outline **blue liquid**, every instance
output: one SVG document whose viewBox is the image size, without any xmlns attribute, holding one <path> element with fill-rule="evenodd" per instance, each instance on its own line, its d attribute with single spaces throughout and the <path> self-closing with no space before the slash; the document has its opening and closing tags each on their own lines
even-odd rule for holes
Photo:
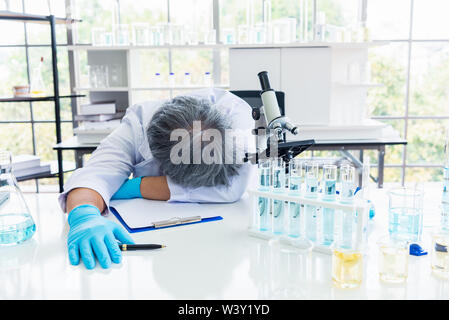
<svg viewBox="0 0 449 320">
<path fill-rule="evenodd" d="M 270 226 L 269 209 L 269 199 L 264 197 L 259 197 L 258 200 L 258 204 L 259 224 L 259 228 L 261 231 L 265 231 L 269 230 Z"/>
<path fill-rule="evenodd" d="M 284 231 L 284 201 L 282 200 L 273 200 L 273 233 L 278 234 L 282 234 Z"/>
<path fill-rule="evenodd" d="M 317 206 L 305 205 L 305 223 L 306 231 L 305 229 L 306 238 L 311 241 L 315 242 L 317 239 L 317 219 L 318 221 L 317 212 Z"/>
<path fill-rule="evenodd" d="M 334 215 L 335 211 L 334 209 L 324 208 L 323 213 L 323 235 L 322 233 L 323 240 L 323 244 L 326 245 L 331 245 L 334 240 Z"/>
<path fill-rule="evenodd" d="M 354 225 L 355 219 L 354 215 L 352 211 L 343 211 L 342 213 L 343 217 L 342 222 L 342 227 L 341 244 L 343 248 L 352 248 L 353 246 L 353 233 L 355 232 L 354 228 L 355 229 Z"/>
<path fill-rule="evenodd" d="M 334 217 L 335 211 L 334 209 L 324 208 L 323 212 L 323 216 L 322 243 L 325 245 L 330 245 L 334 240 Z M 323 200 L 328 201 L 335 201 L 336 193 L 336 180 L 324 180 L 324 191 Z"/>
<path fill-rule="evenodd" d="M 33 220 L 29 214 L 2 214 L 0 217 L 0 245 L 11 245 L 20 243 L 32 237 L 36 229 L 35 224 Z"/>
<path fill-rule="evenodd" d="M 403 239 L 414 241 L 420 240 L 422 229 L 422 212 L 414 209 L 408 208 L 390 208 L 389 215 L 389 233 L 393 236 Z"/>
<path fill-rule="evenodd" d="M 300 235 L 300 223 L 301 211 L 301 207 L 300 203 L 290 202 L 289 207 L 289 230 L 288 232 L 289 236 L 294 237 L 299 237 Z"/>
<path fill-rule="evenodd" d="M 330 197 L 335 198 L 336 190 L 336 180 L 325 180 L 324 187 L 324 196 L 326 197 Z"/>
</svg>

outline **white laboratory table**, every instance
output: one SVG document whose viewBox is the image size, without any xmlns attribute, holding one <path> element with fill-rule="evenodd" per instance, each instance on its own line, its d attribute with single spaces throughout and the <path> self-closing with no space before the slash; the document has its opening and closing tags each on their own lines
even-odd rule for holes
<svg viewBox="0 0 449 320">
<path fill-rule="evenodd" d="M 66 220 L 57 203 L 57 194 L 26 194 L 26 199 L 37 224 L 37 231 L 32 239 L 17 246 L 0 248 L 0 300 L 5 299 L 449 299 L 449 281 L 436 278 L 431 272 L 429 255 L 420 257 L 410 256 L 408 282 L 401 285 L 385 285 L 378 280 L 376 238 L 387 229 L 387 199 L 384 190 L 375 190 L 372 194 L 378 210 L 371 226 L 368 255 L 363 259 L 365 265 L 363 282 L 360 288 L 343 290 L 332 287 L 331 278 L 331 256 L 313 252 L 305 253 L 286 247 L 282 247 L 248 236 L 247 232 L 250 210 L 250 201 L 247 194 L 238 203 L 210 205 L 214 213 L 224 216 L 224 220 L 187 226 L 131 234 L 137 243 L 161 243 L 168 246 L 164 249 L 152 251 L 124 252 L 122 263 L 104 271 L 99 265 L 93 270 L 87 270 L 84 265 L 70 266 L 66 251 L 66 237 L 68 230 Z M 426 186 L 424 242 L 425 249 L 429 248 L 428 234 L 430 225 L 437 219 L 440 184 Z M 107 217 L 116 221 L 114 215 Z"/>
</svg>

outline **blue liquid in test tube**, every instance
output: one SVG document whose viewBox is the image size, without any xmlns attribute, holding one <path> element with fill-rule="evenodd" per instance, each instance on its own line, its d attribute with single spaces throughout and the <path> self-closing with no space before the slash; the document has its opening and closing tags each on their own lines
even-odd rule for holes
<svg viewBox="0 0 449 320">
<path fill-rule="evenodd" d="M 289 194 L 295 196 L 300 196 L 301 192 L 301 186 L 303 181 L 302 162 L 298 159 L 292 159 L 289 164 Z M 300 225 L 301 217 L 301 204 L 297 202 L 289 201 L 289 214 L 288 235 L 296 238 L 301 236 L 301 223 Z"/>
<path fill-rule="evenodd" d="M 272 164 L 273 180 L 272 191 L 275 193 L 281 193 L 285 192 L 285 165 L 281 157 L 274 159 Z M 273 233 L 280 234 L 284 233 L 284 200 L 279 200 L 273 199 Z"/>
<path fill-rule="evenodd" d="M 324 183 L 323 190 L 323 200 L 325 201 L 334 202 L 336 199 L 336 187 L 337 167 L 334 165 L 323 165 L 323 179 Z M 334 224 L 335 210 L 330 208 L 324 208 L 323 213 L 322 237 L 322 241 L 323 245 L 330 245 L 334 240 Z"/>
<path fill-rule="evenodd" d="M 443 192 L 442 197 L 441 220 L 440 222 L 442 229 L 449 231 L 449 168 L 447 165 L 444 169 L 443 174 Z"/>
<path fill-rule="evenodd" d="M 270 228 L 270 202 L 269 198 L 263 197 L 257 197 L 257 207 L 256 218 L 258 218 L 259 224 L 259 230 L 264 231 L 268 231 Z M 260 161 L 258 168 L 258 176 L 259 180 L 258 191 L 270 191 L 271 185 L 271 161 Z"/>
<path fill-rule="evenodd" d="M 355 168 L 349 165 L 345 165 L 340 168 L 341 178 L 341 202 L 346 204 L 350 204 L 354 202 L 355 182 Z M 343 211 L 342 214 L 342 235 L 341 233 L 342 246 L 346 248 L 350 248 L 353 244 L 353 238 L 355 230 L 355 213 L 352 211 Z"/>
<path fill-rule="evenodd" d="M 318 229 L 318 220 L 317 207 L 313 205 L 305 205 L 305 235 L 307 239 L 313 242 L 317 241 Z M 318 194 L 318 166 L 315 162 L 306 164 L 305 180 L 306 188 L 306 192 L 305 196 L 309 198 L 317 198 Z"/>
</svg>

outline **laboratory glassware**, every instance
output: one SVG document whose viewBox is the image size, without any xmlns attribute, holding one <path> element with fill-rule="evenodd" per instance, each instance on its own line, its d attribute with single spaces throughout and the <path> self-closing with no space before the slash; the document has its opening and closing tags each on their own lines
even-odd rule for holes
<svg viewBox="0 0 449 320">
<path fill-rule="evenodd" d="M 306 188 L 305 193 L 305 197 L 314 198 L 314 199 L 318 197 L 318 164 L 314 162 L 307 162 L 305 165 L 305 184 Z M 305 237 L 312 242 L 316 242 L 318 237 L 318 211 L 316 206 L 312 205 L 305 205 Z"/>
<path fill-rule="evenodd" d="M 388 192 L 389 202 L 389 232 L 392 237 L 394 237 L 411 241 L 417 241 L 421 239 L 422 230 L 423 208 L 423 195 L 421 191 L 416 188 L 401 187 L 393 189 Z"/>
<path fill-rule="evenodd" d="M 289 35 L 290 37 L 289 42 L 293 43 L 297 41 L 297 22 L 296 18 L 292 18 L 291 17 L 287 18 L 284 18 L 287 22 L 289 26 Z"/>
<path fill-rule="evenodd" d="M 224 28 L 222 29 L 221 30 L 221 42 L 224 44 L 235 44 L 236 42 L 236 33 L 234 29 L 232 28 Z"/>
<path fill-rule="evenodd" d="M 205 72 L 204 75 L 204 85 L 207 87 L 212 87 L 213 85 L 212 77 L 210 72 Z"/>
<path fill-rule="evenodd" d="M 184 75 L 184 80 L 183 82 L 185 86 L 190 86 L 191 84 L 191 76 L 189 72 L 185 72 Z"/>
<path fill-rule="evenodd" d="M 43 57 L 41 57 L 38 65 L 33 71 L 30 88 L 32 97 L 33 96 L 43 96 L 45 92 L 45 87 L 42 74 L 43 70 Z"/>
<path fill-rule="evenodd" d="M 332 281 L 335 286 L 342 289 L 359 287 L 362 282 L 363 276 L 363 254 L 359 249 L 355 248 L 345 248 L 337 246 L 333 247 L 332 260 Z"/>
<path fill-rule="evenodd" d="M 442 195 L 441 212 L 441 216 L 440 225 L 442 229 L 449 231 L 449 126 L 446 133 L 445 152 L 445 162 L 443 170 L 443 190 Z"/>
<path fill-rule="evenodd" d="M 129 45 L 130 40 L 129 31 L 129 26 L 126 24 L 120 24 L 115 26 L 115 44 L 120 46 L 124 46 Z"/>
<path fill-rule="evenodd" d="M 149 45 L 149 24 L 147 23 L 134 23 L 133 25 L 132 23 L 133 37 L 133 44 L 139 46 L 145 46 Z"/>
<path fill-rule="evenodd" d="M 237 38 L 238 44 L 248 44 L 252 43 L 251 34 L 251 30 L 250 26 L 246 25 L 239 25 L 238 28 L 238 33 Z"/>
<path fill-rule="evenodd" d="M 91 41 L 93 46 L 102 46 L 106 44 L 105 33 L 105 28 L 92 28 L 91 33 Z"/>
<path fill-rule="evenodd" d="M 164 30 L 163 26 L 159 25 L 151 27 L 150 28 L 150 45 L 157 46 L 163 45 L 165 41 L 164 40 Z"/>
<path fill-rule="evenodd" d="M 162 85 L 161 74 L 159 73 L 155 73 L 153 80 L 153 83 L 154 87 L 161 87 Z"/>
<path fill-rule="evenodd" d="M 271 221 L 270 217 L 271 213 L 270 209 L 270 199 L 266 197 L 256 197 L 257 202 L 256 205 L 256 210 L 255 214 L 258 221 L 258 226 L 260 231 L 266 231 L 270 230 L 271 225 Z M 261 191 L 269 192 L 271 188 L 272 183 L 271 168 L 272 164 L 270 160 L 266 159 L 267 160 L 259 160 L 258 167 L 258 190 Z"/>
<path fill-rule="evenodd" d="M 449 254 L 448 250 L 449 246 L 449 232 L 441 228 L 433 231 L 431 239 L 431 266 L 433 274 L 440 277 L 445 279 L 449 279 Z"/>
<path fill-rule="evenodd" d="M 323 42 L 325 41 L 326 33 L 326 20 L 325 13 L 320 11 L 317 16 L 317 22 L 314 27 L 314 41 Z"/>
<path fill-rule="evenodd" d="M 336 201 L 336 191 L 337 169 L 337 165 L 323 165 L 323 195 L 322 200 L 332 202 Z M 330 208 L 323 208 L 322 227 L 322 245 L 329 245 L 333 242 L 334 238 L 334 224 L 335 210 Z"/>
<path fill-rule="evenodd" d="M 109 76 L 108 84 L 113 87 L 119 87 L 124 85 L 123 67 L 119 64 L 113 64 L 109 66 L 107 66 L 108 70 L 108 78 Z"/>
<path fill-rule="evenodd" d="M 299 159 L 295 158 L 290 160 L 289 165 L 289 194 L 295 196 L 301 196 L 301 189 L 304 177 L 303 170 L 303 161 Z M 297 202 L 290 201 L 289 204 L 288 235 L 292 237 L 301 237 L 301 203 Z"/>
<path fill-rule="evenodd" d="M 204 44 L 208 45 L 212 45 L 216 44 L 216 30 L 214 29 L 210 29 L 212 30 L 207 30 L 205 31 L 204 40 Z"/>
<path fill-rule="evenodd" d="M 282 158 L 273 158 L 272 161 L 272 192 L 277 193 L 284 193 L 286 190 L 285 185 L 286 181 L 285 170 L 285 164 Z M 285 209 L 284 201 L 282 200 L 272 199 L 272 211 L 273 213 L 272 218 L 273 234 L 280 234 L 284 233 Z"/>
<path fill-rule="evenodd" d="M 409 248 L 410 245 L 408 241 L 392 238 L 389 236 L 385 236 L 377 241 L 379 253 L 378 261 L 379 267 L 379 276 L 381 281 L 389 283 L 402 283 L 407 280 L 408 272 L 408 258 L 410 249 Z"/>
<path fill-rule="evenodd" d="M 285 19 L 277 19 L 279 20 L 274 20 L 272 25 L 273 41 L 275 43 L 289 43 L 291 40 L 291 29 L 289 21 Z"/>
<path fill-rule="evenodd" d="M 21 191 L 13 174 L 11 160 L 11 153 L 0 150 L 0 245 L 12 245 L 20 243 L 32 237 L 35 232 L 36 228 L 35 224 Z"/>
<path fill-rule="evenodd" d="M 176 83 L 176 79 L 175 74 L 176 73 L 170 72 L 168 76 L 168 83 L 169 87 L 174 87 Z"/>
<path fill-rule="evenodd" d="M 343 165 L 340 167 L 341 193 L 340 201 L 345 204 L 350 204 L 354 202 L 355 184 L 355 168 L 350 165 Z M 354 241 L 356 226 L 356 213 L 352 210 L 343 210 L 339 212 L 341 231 L 340 235 L 342 246 L 350 247 L 351 243 Z"/>
<path fill-rule="evenodd" d="M 255 44 L 263 44 L 267 43 L 267 29 L 266 25 L 262 23 L 258 23 L 253 27 L 252 32 Z"/>
<path fill-rule="evenodd" d="M 198 45 L 199 43 L 199 33 L 196 31 L 187 31 L 186 34 L 186 43 L 189 45 Z"/>
</svg>

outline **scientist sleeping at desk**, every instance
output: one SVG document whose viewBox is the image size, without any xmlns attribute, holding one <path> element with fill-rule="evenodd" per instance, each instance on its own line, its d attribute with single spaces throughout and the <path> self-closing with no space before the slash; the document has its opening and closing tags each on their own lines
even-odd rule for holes
<svg viewBox="0 0 449 320">
<path fill-rule="evenodd" d="M 97 258 L 101 267 L 108 268 L 113 263 L 121 263 L 121 253 L 117 241 L 128 244 L 134 242 L 127 232 L 119 225 L 103 217 L 102 213 L 107 215 L 110 200 L 140 198 L 173 202 L 224 203 L 238 201 L 245 191 L 252 166 L 237 159 L 238 148 L 227 149 L 217 136 L 225 137 L 231 131 L 242 133 L 250 140 L 250 130 L 255 126 L 251 114 L 251 108 L 244 100 L 225 90 L 209 88 L 164 101 L 153 101 L 129 107 L 119 127 L 103 140 L 84 167 L 76 170 L 64 186 L 64 192 L 58 196 L 63 212 L 68 212 L 68 223 L 70 228 L 67 241 L 69 259 L 72 265 L 78 265 L 82 258 L 87 269 L 95 268 Z M 197 158 L 205 154 L 212 155 L 213 162 Z M 211 153 L 211 145 L 217 147 Z M 173 140 L 172 133 L 178 138 Z M 179 161 L 179 154 L 184 157 Z"/>
</svg>

